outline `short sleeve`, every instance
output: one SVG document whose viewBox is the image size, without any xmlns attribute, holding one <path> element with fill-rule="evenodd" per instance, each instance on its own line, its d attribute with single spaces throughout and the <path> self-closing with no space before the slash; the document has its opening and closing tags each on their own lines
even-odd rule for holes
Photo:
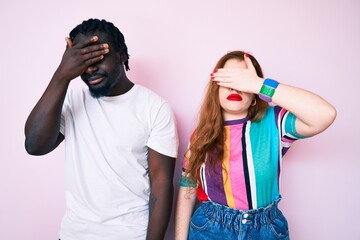
<svg viewBox="0 0 360 240">
<path fill-rule="evenodd" d="M 176 158 L 178 153 L 178 138 L 175 118 L 171 109 L 168 103 L 164 102 L 161 106 L 158 112 L 153 125 L 151 131 L 147 144 L 148 147 L 162 154 L 167 156 Z"/>
<path fill-rule="evenodd" d="M 295 124 L 296 118 L 296 116 L 292 113 L 278 106 L 276 106 L 275 108 L 274 106 L 275 115 L 277 119 L 277 123 L 281 140 L 282 155 L 286 155 L 285 154 L 292 144 L 294 142 L 299 139 L 303 139 L 307 137 L 301 135 L 297 133 Z"/>
<path fill-rule="evenodd" d="M 71 103 L 75 101 L 72 101 L 72 97 L 77 93 L 75 89 L 74 90 L 75 86 L 72 84 L 71 83 L 67 91 L 62 108 L 60 123 L 60 133 L 64 135 L 65 137 L 66 127 L 66 122 L 68 119 L 72 114 L 72 108 Z"/>
<path fill-rule="evenodd" d="M 282 137 L 287 136 L 294 139 L 295 140 L 305 138 L 307 137 L 301 135 L 297 133 L 295 124 L 296 118 L 296 116 L 292 113 L 288 111 L 285 109 L 279 107 L 275 107 L 275 112 L 278 112 L 278 119 L 281 120 L 277 122 L 280 123 L 281 135 Z"/>
</svg>

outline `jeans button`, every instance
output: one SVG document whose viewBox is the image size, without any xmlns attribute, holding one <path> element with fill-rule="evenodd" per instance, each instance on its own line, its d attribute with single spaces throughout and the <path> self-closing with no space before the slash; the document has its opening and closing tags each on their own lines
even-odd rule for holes
<svg viewBox="0 0 360 240">
<path fill-rule="evenodd" d="M 242 216 L 245 218 L 246 218 L 250 215 L 246 213 Z"/>
<path fill-rule="evenodd" d="M 244 224 L 248 222 L 246 221 L 248 220 L 244 219 L 242 220 L 242 224 Z"/>
</svg>

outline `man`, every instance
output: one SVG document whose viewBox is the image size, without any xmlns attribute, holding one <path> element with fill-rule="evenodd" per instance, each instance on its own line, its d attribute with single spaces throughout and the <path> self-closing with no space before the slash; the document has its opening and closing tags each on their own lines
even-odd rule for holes
<svg viewBox="0 0 360 240">
<path fill-rule="evenodd" d="M 75 27 L 70 33 L 70 38 L 66 38 L 67 45 L 60 64 L 42 96 L 28 117 L 25 127 L 25 147 L 28 153 L 34 155 L 43 155 L 52 151 L 65 139 L 66 152 L 65 171 L 65 184 L 67 209 L 62 221 L 60 233 L 61 240 L 84 240 L 163 239 L 171 213 L 173 190 L 172 180 L 178 146 L 178 142 L 174 117 L 168 103 L 147 88 L 133 83 L 126 76 L 125 69 L 129 70 L 128 62 L 129 56 L 123 35 L 113 24 L 104 20 L 90 19 Z M 79 75 L 87 86 L 77 89 L 69 83 Z"/>
</svg>

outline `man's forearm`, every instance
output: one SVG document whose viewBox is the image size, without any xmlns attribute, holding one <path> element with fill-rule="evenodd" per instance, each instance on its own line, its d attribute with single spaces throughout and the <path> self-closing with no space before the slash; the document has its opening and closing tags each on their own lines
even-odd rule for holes
<svg viewBox="0 0 360 240">
<path fill-rule="evenodd" d="M 157 183 L 153 183 L 149 201 L 149 221 L 147 235 L 147 240 L 159 240 L 164 238 L 170 218 L 172 209 L 173 193 L 173 185 L 172 181 L 164 181 Z"/>
</svg>

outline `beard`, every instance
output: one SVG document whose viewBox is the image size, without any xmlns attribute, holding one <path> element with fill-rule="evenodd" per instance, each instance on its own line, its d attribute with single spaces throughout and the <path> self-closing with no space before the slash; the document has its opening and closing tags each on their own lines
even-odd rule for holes
<svg viewBox="0 0 360 240">
<path fill-rule="evenodd" d="M 89 91 L 92 97 L 97 98 L 104 97 L 102 96 L 107 96 L 110 92 L 112 88 L 113 87 L 106 74 L 101 74 L 103 75 L 97 75 L 100 77 L 105 77 L 105 78 L 102 83 L 101 81 L 99 84 L 93 85 L 89 84 L 89 82 L 88 81 L 83 79 L 83 80 L 88 87 L 89 89 Z"/>
<path fill-rule="evenodd" d="M 107 96 L 111 89 L 111 85 L 107 82 L 100 86 L 95 86 L 95 87 L 91 85 L 87 84 L 88 85 L 91 96 L 95 98 L 99 98 L 105 96 Z"/>
</svg>

